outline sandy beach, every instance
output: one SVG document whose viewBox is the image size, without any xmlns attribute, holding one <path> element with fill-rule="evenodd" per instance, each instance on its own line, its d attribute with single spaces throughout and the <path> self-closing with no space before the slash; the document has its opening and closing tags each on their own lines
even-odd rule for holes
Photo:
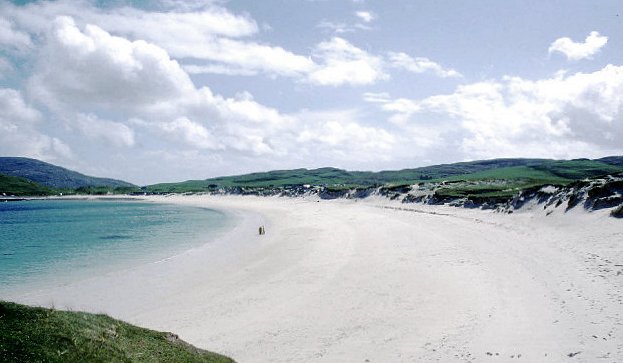
<svg viewBox="0 0 623 363">
<path fill-rule="evenodd" d="M 623 223 L 600 212 L 574 211 L 547 216 L 537 210 L 509 215 L 457 208 L 396 203 L 383 199 L 321 201 L 301 198 L 214 196 L 153 197 L 154 201 L 199 205 L 227 211 L 239 219 L 235 227 L 220 239 L 168 259 L 101 276 L 62 287 L 9 297 L 19 302 L 107 314 L 149 328 L 176 332 L 181 338 L 197 346 L 230 356 L 240 362 L 354 362 L 489 361 L 568 362 L 623 362 Z M 266 235 L 258 236 L 259 225 L 265 225 Z"/>
</svg>

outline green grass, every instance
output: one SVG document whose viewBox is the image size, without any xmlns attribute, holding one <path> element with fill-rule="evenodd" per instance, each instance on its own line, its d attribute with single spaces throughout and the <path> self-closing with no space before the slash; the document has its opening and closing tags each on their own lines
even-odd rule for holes
<svg viewBox="0 0 623 363">
<path fill-rule="evenodd" d="M 489 180 L 501 180 L 512 181 L 520 187 L 548 184 L 565 185 L 579 179 L 614 173 L 623 172 L 623 165 L 618 164 L 620 157 L 612 157 L 607 159 L 610 163 L 594 160 L 581 159 L 577 160 L 515 159 L 498 159 L 438 165 L 393 171 L 368 172 L 364 171 L 347 171 L 333 168 L 281 170 L 235 176 L 220 177 L 211 179 L 152 185 L 147 187 L 148 192 L 166 193 L 171 192 L 202 192 L 215 190 L 219 188 L 246 187 L 251 188 L 267 188 L 297 186 L 306 184 L 331 187 L 351 186 L 355 187 L 388 186 L 432 182 L 464 180 L 468 181 Z"/>
<path fill-rule="evenodd" d="M 545 170 L 541 170 L 525 166 L 519 166 L 515 167 L 509 167 L 494 169 L 450 177 L 446 179 L 450 181 L 457 180 L 468 180 L 472 181 L 483 180 L 508 180 L 535 181 L 544 183 L 559 184 L 566 184 L 572 181 L 572 179 L 561 177 L 553 174 Z"/>
<path fill-rule="evenodd" d="M 107 316 L 78 312 L 70 312 L 31 307 L 13 303 L 0 301 L 0 362 L 234 362 L 229 358 L 196 348 L 178 339 L 173 334 L 154 331 L 134 326 Z"/>
<path fill-rule="evenodd" d="M 610 174 L 612 174 L 623 171 L 621 166 L 613 165 L 594 160 L 582 159 L 577 160 L 553 161 L 547 161 L 539 165 L 534 166 L 535 169 L 547 172 L 559 177 L 575 180 L 583 178 L 600 176 Z"/>
<path fill-rule="evenodd" d="M 6 195 L 25 196 L 43 196 L 56 194 L 58 192 L 52 188 L 33 182 L 24 178 L 4 175 L 0 174 L 0 194 L 5 193 Z"/>
</svg>

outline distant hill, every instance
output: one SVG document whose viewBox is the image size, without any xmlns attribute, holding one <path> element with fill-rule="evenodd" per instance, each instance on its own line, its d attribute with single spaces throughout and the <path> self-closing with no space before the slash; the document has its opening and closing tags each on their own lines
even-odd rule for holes
<svg viewBox="0 0 623 363">
<path fill-rule="evenodd" d="M 147 189 L 152 192 L 197 192 L 214 190 L 220 188 L 251 187 L 281 187 L 296 186 L 305 184 L 331 186 L 341 185 L 346 186 L 396 185 L 449 180 L 516 180 L 517 184 L 529 186 L 549 183 L 563 185 L 579 179 L 623 172 L 623 157 L 613 156 L 595 160 L 584 159 L 566 160 L 534 159 L 497 159 L 455 163 L 392 171 L 369 172 L 361 171 L 350 171 L 334 168 L 280 170 L 233 176 L 220 177 L 203 180 L 193 180 L 177 183 L 165 183 L 148 186 Z"/>
<path fill-rule="evenodd" d="M 610 157 L 606 157 L 602 158 L 596 160 L 599 161 L 613 165 L 623 166 L 623 156 L 608 156 Z"/>
<path fill-rule="evenodd" d="M 41 161 L 34 159 L 19 157 L 0 157 L 0 174 L 24 178 L 36 183 L 53 188 L 64 189 L 74 189 L 88 187 L 134 187 L 134 184 L 119 180 L 89 176 Z"/>
<path fill-rule="evenodd" d="M 4 175 L 0 174 L 0 197 L 5 196 L 36 196 L 51 195 L 56 193 L 55 190 L 49 187 L 36 183 L 24 178 Z"/>
</svg>

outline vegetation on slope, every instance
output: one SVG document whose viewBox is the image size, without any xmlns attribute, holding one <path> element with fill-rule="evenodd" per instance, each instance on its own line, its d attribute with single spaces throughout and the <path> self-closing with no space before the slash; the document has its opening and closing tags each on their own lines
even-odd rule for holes
<svg viewBox="0 0 623 363">
<path fill-rule="evenodd" d="M 455 163 L 392 171 L 369 172 L 363 171 L 348 171 L 335 168 L 280 170 L 242 175 L 220 177 L 203 180 L 193 180 L 177 183 L 167 183 L 152 185 L 142 188 L 117 180 L 90 177 L 36 160 L 23 158 L 0 158 L 0 173 L 8 169 L 10 175 L 18 176 L 53 187 L 64 194 L 89 194 L 94 195 L 135 193 L 139 192 L 160 193 L 211 192 L 221 189 L 235 192 L 244 188 L 252 190 L 299 187 L 304 185 L 321 186 L 332 192 L 349 189 L 366 188 L 381 186 L 392 187 L 432 182 L 436 183 L 464 181 L 468 182 L 449 185 L 440 191 L 440 195 L 457 196 L 477 195 L 495 197 L 507 196 L 524 189 L 546 184 L 565 185 L 580 179 L 623 172 L 623 157 L 614 156 L 593 160 L 586 159 L 566 160 L 528 159 L 497 159 Z M 468 183 L 479 181 L 495 185 L 485 188 L 480 185 L 472 185 Z M 7 188 L 6 192 L 15 195 L 28 195 L 18 188 L 16 193 Z M 52 194 L 51 192 L 41 193 L 34 191 L 32 195 Z M 506 181 L 500 185 L 499 181 Z"/>
<path fill-rule="evenodd" d="M 13 303 L 0 301 L 0 361 L 5 362 L 161 362 L 234 362 L 229 358 L 196 348 L 180 340 L 174 334 L 154 331 L 134 326 L 101 314 L 97 315 L 79 312 L 69 312 L 30 307 Z"/>
<path fill-rule="evenodd" d="M 6 195 L 7 196 L 42 196 L 51 195 L 57 193 L 55 190 L 46 186 L 38 184 L 24 178 L 9 176 L 0 174 L 0 196 Z"/>
<path fill-rule="evenodd" d="M 352 172 L 333 168 L 282 170 L 236 176 L 220 177 L 211 179 L 151 185 L 145 189 L 150 192 L 160 193 L 169 192 L 197 192 L 212 191 L 222 188 L 233 188 L 238 187 L 257 188 L 298 186 L 307 184 L 331 187 L 364 187 L 386 185 L 401 185 L 428 182 L 467 180 L 504 180 L 513 182 L 513 188 L 521 188 L 547 184 L 565 185 L 575 180 L 623 171 L 623 163 L 617 164 L 623 158 L 612 157 L 606 158 L 609 162 L 585 159 L 575 160 L 517 159 L 499 159 L 440 165 L 394 171 L 368 172 L 356 171 Z"/>
<path fill-rule="evenodd" d="M 133 184 L 118 180 L 112 179 L 92 177 L 54 165 L 33 159 L 18 157 L 0 157 L 0 174 L 25 178 L 32 181 L 52 188 L 61 189 L 74 189 L 82 187 L 134 187 Z"/>
</svg>

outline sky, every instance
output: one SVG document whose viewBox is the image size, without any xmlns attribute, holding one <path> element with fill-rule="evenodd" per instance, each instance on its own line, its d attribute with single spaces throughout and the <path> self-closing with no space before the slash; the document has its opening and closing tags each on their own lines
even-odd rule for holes
<svg viewBox="0 0 623 363">
<path fill-rule="evenodd" d="M 323 0 L 59 1 L 11 2 L 0 0 L 0 155 L 33 157 L 90 175 L 118 178 L 142 185 L 279 169 L 337 167 L 352 170 L 388 170 L 462 161 L 505 157 L 573 158 L 623 155 L 623 1 L 573 1 Z"/>
</svg>

